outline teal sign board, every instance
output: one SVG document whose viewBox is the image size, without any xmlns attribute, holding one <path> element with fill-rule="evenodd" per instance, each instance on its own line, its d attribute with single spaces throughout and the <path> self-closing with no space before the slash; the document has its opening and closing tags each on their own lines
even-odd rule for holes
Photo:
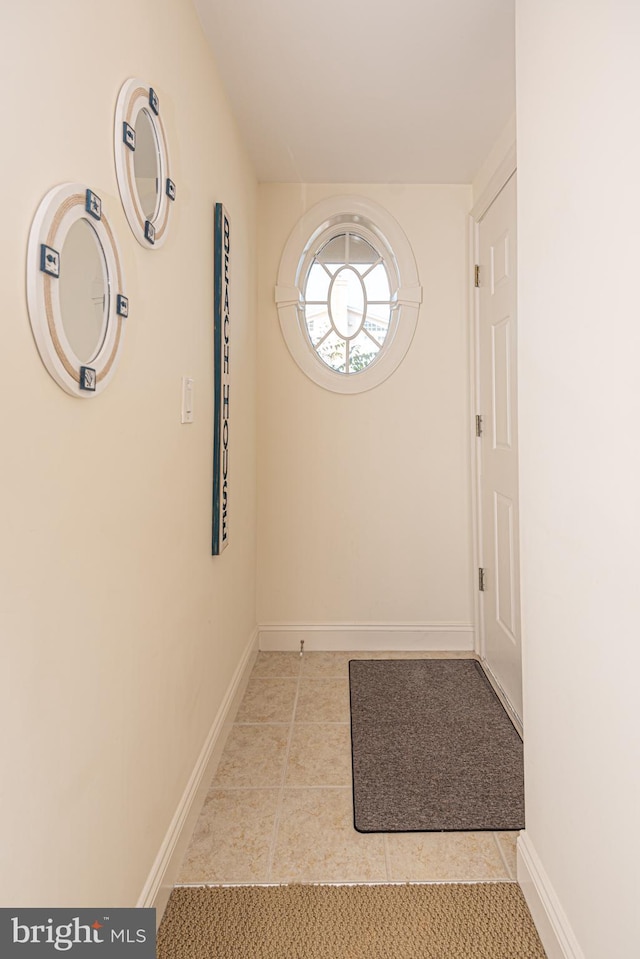
<svg viewBox="0 0 640 959">
<path fill-rule="evenodd" d="M 219 203 L 215 205 L 214 236 L 214 414 L 213 437 L 213 496 L 212 555 L 220 555 L 228 544 L 229 532 L 228 512 L 229 502 L 229 425 L 230 403 L 230 355 L 229 351 L 230 313 L 229 303 L 230 275 L 230 227 L 229 218 L 223 205 Z"/>
</svg>

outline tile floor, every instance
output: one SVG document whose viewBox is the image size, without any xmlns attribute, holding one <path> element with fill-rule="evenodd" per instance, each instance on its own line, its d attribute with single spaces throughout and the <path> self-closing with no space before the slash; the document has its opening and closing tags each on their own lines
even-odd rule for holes
<svg viewBox="0 0 640 959">
<path fill-rule="evenodd" d="M 360 834 L 353 828 L 352 805 L 348 661 L 355 658 L 394 658 L 394 653 L 322 653 L 260 652 L 183 862 L 177 884 L 328 882 L 515 880 L 515 832 Z"/>
</svg>

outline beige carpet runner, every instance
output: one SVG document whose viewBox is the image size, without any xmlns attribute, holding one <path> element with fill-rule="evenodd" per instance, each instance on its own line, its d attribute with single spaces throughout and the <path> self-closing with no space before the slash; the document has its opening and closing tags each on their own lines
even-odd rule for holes
<svg viewBox="0 0 640 959">
<path fill-rule="evenodd" d="M 518 884 L 514 883 L 479 883 L 475 884 L 454 884 L 347 886 L 314 885 L 215 887 L 180 887 L 173 891 L 158 934 L 158 959 L 544 959 L 545 955 Z"/>
</svg>

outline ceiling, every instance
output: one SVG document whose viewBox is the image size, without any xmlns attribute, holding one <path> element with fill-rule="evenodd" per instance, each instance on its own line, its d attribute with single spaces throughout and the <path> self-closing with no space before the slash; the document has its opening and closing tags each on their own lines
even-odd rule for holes
<svg viewBox="0 0 640 959">
<path fill-rule="evenodd" d="M 300 0 L 194 0 L 260 182 L 470 183 L 515 109 L 514 0 Z"/>
</svg>

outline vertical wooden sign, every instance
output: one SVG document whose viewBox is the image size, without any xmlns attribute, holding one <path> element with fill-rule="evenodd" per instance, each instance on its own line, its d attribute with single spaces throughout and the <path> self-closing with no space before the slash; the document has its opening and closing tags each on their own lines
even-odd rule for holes
<svg viewBox="0 0 640 959">
<path fill-rule="evenodd" d="M 228 518 L 229 491 L 228 487 L 229 467 L 229 413 L 230 409 L 229 340 L 230 321 L 229 302 L 230 227 L 228 215 L 222 204 L 218 203 L 215 207 L 214 230 L 214 415 L 213 438 L 213 498 L 212 555 L 220 555 L 228 544 L 229 529 Z"/>
</svg>

